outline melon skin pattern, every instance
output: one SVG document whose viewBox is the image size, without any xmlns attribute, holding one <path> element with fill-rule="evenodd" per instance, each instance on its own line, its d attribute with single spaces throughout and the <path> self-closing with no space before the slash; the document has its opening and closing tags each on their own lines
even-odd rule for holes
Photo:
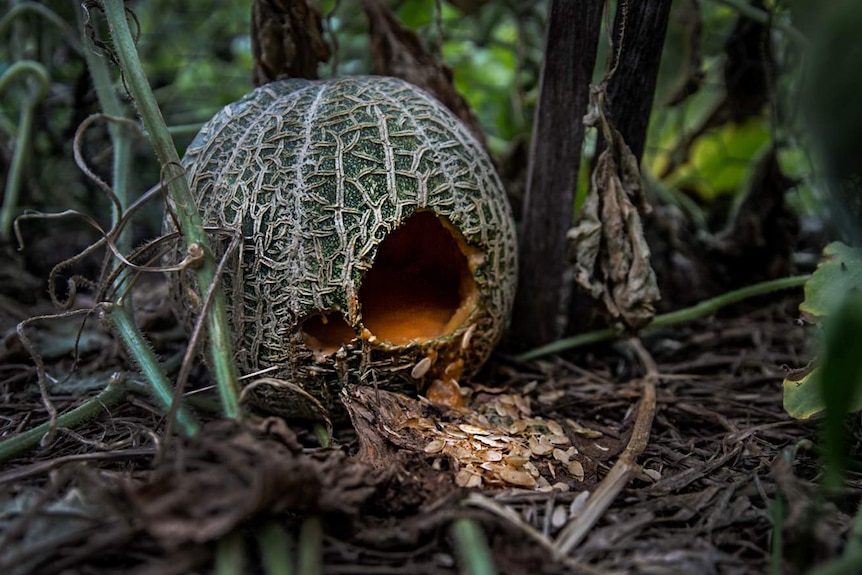
<svg viewBox="0 0 862 575">
<path fill-rule="evenodd" d="M 394 78 L 363 76 L 320 81 L 290 80 L 269 83 L 225 108 L 205 125 L 189 147 L 182 163 L 205 226 L 229 231 L 213 236 L 217 258 L 230 242 L 229 233 L 242 233 L 241 245 L 224 278 L 236 357 L 243 374 L 271 368 L 257 384 L 246 388 L 242 399 L 256 408 L 293 417 L 318 417 L 322 411 L 338 410 L 340 391 L 346 384 L 376 385 L 391 390 L 415 393 L 433 379 L 468 377 L 481 367 L 507 326 L 515 293 L 517 272 L 515 227 L 503 187 L 486 152 L 454 115 L 435 99 L 413 85 Z M 421 219 L 449 232 L 466 265 L 459 293 L 463 301 L 445 333 L 402 343 L 377 337 L 363 318 L 362 285 L 385 238 L 415 215 L 427 212 Z M 303 326 L 339 322 L 350 341 L 329 351 L 313 350 Z M 195 319 L 195 301 L 187 296 L 191 274 L 170 274 L 175 311 L 187 325 Z M 170 215 L 165 215 L 165 232 L 175 231 Z M 178 247 L 172 258 L 179 262 L 183 251 Z"/>
</svg>

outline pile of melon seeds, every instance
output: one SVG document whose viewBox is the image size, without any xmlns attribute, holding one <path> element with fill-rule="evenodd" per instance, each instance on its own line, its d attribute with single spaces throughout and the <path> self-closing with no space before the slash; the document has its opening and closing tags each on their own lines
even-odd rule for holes
<svg viewBox="0 0 862 575">
<path fill-rule="evenodd" d="M 423 417 L 413 423 L 420 431 L 434 432 L 427 435 L 434 437 L 424 448 L 425 453 L 447 456 L 455 473 L 455 480 L 458 486 L 476 488 L 498 488 L 517 487 L 542 491 L 568 491 L 573 487 L 572 482 L 582 482 L 584 478 L 583 456 L 572 443 L 570 433 L 589 439 L 595 439 L 602 436 L 601 432 L 585 428 L 571 419 L 565 419 L 563 423 L 544 417 L 533 417 L 529 398 L 519 394 L 502 394 L 491 397 L 485 404 L 477 405 L 459 421 L 432 421 Z M 441 468 L 443 460 L 436 460 L 433 465 Z"/>
</svg>

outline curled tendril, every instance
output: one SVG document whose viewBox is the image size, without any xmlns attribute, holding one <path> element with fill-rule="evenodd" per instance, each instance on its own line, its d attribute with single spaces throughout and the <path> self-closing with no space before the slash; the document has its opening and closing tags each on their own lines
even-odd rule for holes
<svg viewBox="0 0 862 575">
<path fill-rule="evenodd" d="M 31 356 L 37 371 L 37 376 L 40 394 L 44 406 L 49 415 L 50 422 L 48 430 L 41 442 L 44 446 L 50 444 L 55 436 L 57 428 L 58 411 L 51 401 L 48 391 L 48 377 L 43 358 L 34 344 L 27 335 L 25 329 L 30 325 L 36 322 L 46 320 L 58 320 L 83 315 L 90 316 L 97 308 L 87 308 L 68 311 L 57 314 L 50 314 L 31 317 L 24 320 L 17 324 L 16 331 L 19 341 Z M 77 351 L 81 333 L 84 326 L 83 322 L 75 343 L 75 360 L 77 363 Z"/>
<path fill-rule="evenodd" d="M 123 218 L 123 209 L 122 204 L 110 186 L 90 169 L 86 162 L 81 151 L 81 147 L 84 135 L 91 125 L 97 121 L 102 120 L 132 127 L 139 135 L 141 132 L 140 126 L 134 121 L 125 118 L 99 113 L 88 116 L 79 126 L 76 131 L 73 143 L 73 152 L 75 161 L 80 170 L 103 191 L 107 194 L 113 204 L 119 219 Z"/>
<path fill-rule="evenodd" d="M 103 6 L 101 0 L 84 0 L 81 4 L 83 15 L 82 22 L 85 30 L 91 41 L 93 46 L 100 51 L 102 55 L 106 56 L 112 64 L 120 68 L 121 72 L 121 77 L 126 94 L 131 98 L 131 93 L 126 83 L 125 74 L 121 65 L 118 57 L 111 44 L 103 41 L 99 39 L 96 27 L 92 21 L 91 14 L 93 10 L 104 12 Z M 137 45 L 141 35 L 141 27 L 140 22 L 134 11 L 125 6 L 125 12 L 129 16 L 134 24 L 133 43 Z"/>
<path fill-rule="evenodd" d="M 212 303 L 217 286 L 231 257 L 239 248 L 243 235 L 237 230 L 233 230 L 231 234 L 231 242 L 220 259 L 214 274 L 214 278 L 208 289 L 203 301 L 200 312 L 190 336 L 186 352 L 177 377 L 175 395 L 167 421 L 171 424 L 174 420 L 174 415 L 179 405 L 178 399 L 181 397 L 190 373 L 193 359 L 196 353 L 200 342 L 207 313 Z M 193 252 L 192 247 L 198 244 L 191 244 L 188 251 Z M 204 257 L 203 249 L 199 253 L 200 258 Z M 170 437 L 169 429 L 165 437 Z"/>
</svg>

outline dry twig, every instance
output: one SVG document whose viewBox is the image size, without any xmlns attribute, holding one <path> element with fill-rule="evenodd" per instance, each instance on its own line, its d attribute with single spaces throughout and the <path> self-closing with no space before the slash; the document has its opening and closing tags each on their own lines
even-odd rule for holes
<svg viewBox="0 0 862 575">
<path fill-rule="evenodd" d="M 610 506 L 627 483 L 640 469 L 637 459 L 644 451 L 648 443 L 656 408 L 656 384 L 660 378 L 655 362 L 652 357 L 637 338 L 629 340 L 646 371 L 643 381 L 643 395 L 629 443 L 615 464 L 590 497 L 583 511 L 562 530 L 554 543 L 554 551 L 564 556 L 571 553 L 583 540 L 592 528 Z"/>
</svg>

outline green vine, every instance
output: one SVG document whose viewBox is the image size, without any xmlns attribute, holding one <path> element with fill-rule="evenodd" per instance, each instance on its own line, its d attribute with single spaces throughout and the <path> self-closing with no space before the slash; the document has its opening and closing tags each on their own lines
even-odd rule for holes
<svg viewBox="0 0 862 575">
<path fill-rule="evenodd" d="M 741 288 L 701 302 L 691 307 L 657 316 L 643 330 L 668 326 L 709 316 L 721 308 L 749 298 L 791 288 L 801 287 L 810 279 L 811 275 L 801 275 L 762 282 Z M 519 355 L 516 359 L 520 361 L 529 361 L 588 345 L 624 336 L 625 332 L 621 329 L 607 328 L 558 340 Z"/>
<path fill-rule="evenodd" d="M 4 238 L 9 238 L 12 228 L 12 224 L 17 211 L 23 177 L 32 136 L 33 122 L 36 108 L 46 96 L 50 82 L 48 72 L 40 63 L 29 60 L 15 62 L 0 78 L 0 92 L 4 91 L 14 80 L 21 76 L 30 75 L 34 81 L 35 86 L 27 97 L 21 99 L 22 105 L 13 156 L 7 176 L 3 203 L 0 209 L 0 234 Z"/>
<path fill-rule="evenodd" d="M 74 428 L 93 419 L 107 409 L 111 409 L 117 405 L 125 398 L 128 391 L 127 385 L 121 379 L 111 382 L 104 390 L 81 405 L 62 415 L 57 420 L 57 427 L 64 428 Z M 38 445 L 40 441 L 51 429 L 51 420 L 24 432 L 20 433 L 0 442 L 0 465 L 25 453 Z"/>
<path fill-rule="evenodd" d="M 196 274 L 201 293 L 205 294 L 217 279 L 215 273 L 216 264 L 199 214 L 185 178 L 177 151 L 143 70 L 126 17 L 126 10 L 122 0 L 104 0 L 103 5 L 116 52 L 123 71 L 124 81 L 129 90 L 161 164 L 172 204 L 188 247 L 199 249 L 204 253 Z M 224 294 L 220 285 L 216 285 L 212 308 L 206 318 L 211 362 L 222 403 L 224 415 L 229 418 L 238 418 L 240 414 L 238 395 L 237 372 L 232 351 Z"/>
<path fill-rule="evenodd" d="M 149 384 L 156 400 L 166 413 L 170 413 L 171 407 L 174 400 L 173 387 L 170 383 L 164 369 L 159 363 L 152 348 L 142 334 L 126 306 L 121 303 L 117 303 L 106 307 L 104 311 L 105 317 L 112 323 Z M 186 436 L 195 435 L 199 429 L 199 425 L 195 419 L 184 406 L 178 406 L 176 413 L 176 418 Z"/>
</svg>

